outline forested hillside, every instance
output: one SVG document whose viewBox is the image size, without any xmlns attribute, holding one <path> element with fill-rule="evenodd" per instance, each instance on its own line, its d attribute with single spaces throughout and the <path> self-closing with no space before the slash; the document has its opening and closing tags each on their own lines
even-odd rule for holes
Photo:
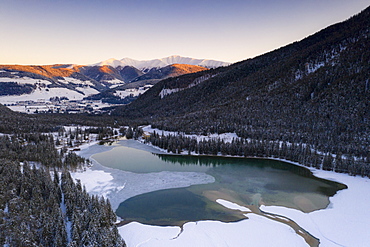
<svg viewBox="0 0 370 247">
<path fill-rule="evenodd" d="M 369 81 L 370 69 L 370 7 L 358 14 L 346 21 L 334 25 L 304 39 L 258 57 L 240 62 L 227 67 L 182 76 L 161 81 L 130 105 L 116 109 L 113 114 L 146 121 L 161 129 L 193 133 L 236 132 L 239 136 L 247 139 L 273 141 L 283 141 L 289 143 L 308 144 L 318 152 L 356 158 L 352 160 L 363 160 L 369 166 L 370 154 L 370 85 Z"/>
<path fill-rule="evenodd" d="M 69 171 L 85 167 L 88 161 L 72 152 L 68 152 L 66 148 L 56 149 L 57 140 L 51 135 L 39 132 L 63 131 L 61 124 L 73 123 L 103 125 L 107 126 L 114 125 L 114 119 L 96 116 L 58 115 L 53 116 L 48 114 L 35 116 L 13 112 L 4 106 L 0 105 L 0 246 L 125 246 L 114 224 L 116 219 L 108 200 L 87 194 L 79 182 L 75 183 L 70 176 Z M 101 127 L 96 129 L 97 134 L 103 134 L 106 129 Z M 95 131 L 91 129 L 86 131 Z"/>
<path fill-rule="evenodd" d="M 26 163 L 21 165 L 17 162 L 0 159 L 0 245 L 6 246 L 124 246 L 124 242 L 119 235 L 117 229 L 114 224 L 116 217 L 110 206 L 109 202 L 97 197 L 88 195 L 80 183 L 74 183 L 68 172 L 60 176 L 56 171 L 52 179 L 48 170 L 32 168 Z"/>
</svg>

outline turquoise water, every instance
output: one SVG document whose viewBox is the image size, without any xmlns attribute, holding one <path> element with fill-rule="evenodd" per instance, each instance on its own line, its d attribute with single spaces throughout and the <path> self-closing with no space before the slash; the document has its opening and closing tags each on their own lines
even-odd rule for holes
<svg viewBox="0 0 370 247">
<path fill-rule="evenodd" d="M 208 168 L 208 167 L 192 165 L 184 165 L 179 162 L 168 162 L 162 159 L 156 154 L 130 147 L 123 146 L 119 146 L 109 151 L 93 155 L 93 158 L 103 165 L 112 168 L 138 173 L 145 173 L 165 171 L 180 171 L 201 172 L 205 172 Z"/>
<path fill-rule="evenodd" d="M 216 203 L 215 198 L 225 198 L 244 205 L 251 205 L 255 202 L 255 198 L 261 198 L 260 203 L 294 208 L 305 212 L 309 212 L 327 207 L 329 201 L 329 197 L 334 195 L 338 190 L 346 188 L 345 185 L 315 177 L 308 169 L 283 162 L 274 160 L 199 156 L 177 156 L 157 154 L 129 147 L 119 146 L 110 151 L 94 155 L 93 158 L 105 166 L 137 173 L 147 173 L 163 171 L 191 172 L 203 172 L 214 177 L 216 182 L 210 184 L 196 185 L 185 188 L 161 190 L 143 194 L 130 198 L 120 204 L 116 211 L 117 215 L 126 220 L 130 220 L 153 225 L 180 225 L 185 222 L 203 220 L 217 220 L 227 222 L 241 220 L 241 215 Z"/>
</svg>

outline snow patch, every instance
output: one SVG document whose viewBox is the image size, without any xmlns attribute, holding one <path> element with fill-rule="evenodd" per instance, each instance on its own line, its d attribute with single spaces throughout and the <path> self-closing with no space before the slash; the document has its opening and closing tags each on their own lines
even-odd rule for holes
<svg viewBox="0 0 370 247">
<path fill-rule="evenodd" d="M 122 188 L 122 186 L 117 186 L 112 182 L 113 178 L 110 173 L 105 172 L 100 170 L 94 170 L 88 169 L 84 172 L 80 173 L 73 173 L 73 177 L 75 180 L 77 179 L 81 181 L 81 182 L 85 181 L 85 183 L 83 183 L 85 186 L 87 192 L 103 196 L 107 199 L 107 195 L 113 191 Z"/>
<path fill-rule="evenodd" d="M 105 80 L 100 82 L 106 83 L 111 85 L 110 88 L 114 87 L 115 86 L 124 85 L 125 83 L 125 82 L 116 78 L 111 80 Z"/>
<path fill-rule="evenodd" d="M 219 74 L 210 75 L 208 74 L 206 75 L 205 75 L 195 79 L 193 82 L 186 87 L 185 88 L 181 88 L 167 89 L 163 88 L 159 94 L 159 95 L 161 98 L 161 99 L 166 96 L 171 94 L 174 93 L 187 89 L 191 88 L 199 84 L 204 81 L 217 75 Z"/>
<path fill-rule="evenodd" d="M 163 88 L 159 94 L 159 95 L 161 98 L 162 99 L 166 96 L 171 94 L 174 93 L 181 91 L 187 88 L 183 88 L 167 89 Z"/>
<path fill-rule="evenodd" d="M 252 211 L 248 208 L 244 207 L 232 202 L 225 200 L 221 199 L 217 199 L 216 202 L 227 208 L 234 210 L 238 210 L 244 212 L 250 212 Z"/>
<path fill-rule="evenodd" d="M 15 103 L 19 101 L 31 101 L 48 100 L 50 97 L 54 97 L 58 96 L 59 97 L 63 96 L 67 97 L 71 100 L 81 100 L 86 96 L 84 95 L 73 90 L 72 90 L 65 88 L 38 88 L 31 93 L 29 94 L 18 95 L 0 96 L 0 103 L 4 104 Z"/>
<path fill-rule="evenodd" d="M 116 96 L 120 97 L 122 99 L 129 96 L 133 96 L 135 97 L 140 95 L 146 92 L 148 89 L 152 87 L 152 85 L 145 85 L 145 86 L 137 88 L 128 89 L 124 90 L 115 90 L 117 91 L 113 94 Z"/>
<path fill-rule="evenodd" d="M 1 77 L 0 80 L 0 82 L 15 82 L 19 84 L 29 84 L 33 85 L 38 84 L 43 84 L 48 85 L 53 84 L 50 81 L 38 79 L 33 79 L 28 77 L 24 77 L 18 78 L 20 77 L 9 78 L 5 77 Z"/>
<path fill-rule="evenodd" d="M 76 91 L 77 90 L 81 92 L 86 96 L 93 95 L 93 94 L 97 94 L 100 92 L 94 88 L 92 88 L 88 86 L 86 87 L 76 87 Z"/>
<path fill-rule="evenodd" d="M 70 84 L 85 85 L 94 86 L 94 84 L 90 81 L 85 81 L 70 77 L 64 77 L 64 79 L 59 79 L 58 81 L 64 84 Z"/>
<path fill-rule="evenodd" d="M 69 244 L 72 240 L 72 221 L 68 219 L 68 218 L 66 214 L 66 209 L 64 193 L 62 191 L 62 199 L 60 204 L 60 208 L 62 212 L 65 222 L 66 231 L 67 235 L 67 241 Z"/>
<path fill-rule="evenodd" d="M 313 73 L 316 71 L 320 68 L 324 66 L 326 64 L 323 62 L 319 62 L 314 64 L 312 63 L 307 63 L 306 66 L 306 70 L 308 74 Z"/>
<path fill-rule="evenodd" d="M 181 247 L 195 246 L 210 247 L 245 246 L 270 247 L 293 246 L 307 246 L 306 242 L 294 232 L 291 228 L 284 224 L 269 220 L 265 217 L 253 214 L 248 214 L 249 219 L 233 223 L 226 223 L 215 221 L 207 221 L 191 222 L 184 224 L 182 233 L 179 227 L 168 227 L 150 226 L 134 222 L 126 225 L 119 228 L 119 232 L 125 241 L 128 247 L 136 246 L 157 247 L 168 247 L 172 246 Z"/>
</svg>

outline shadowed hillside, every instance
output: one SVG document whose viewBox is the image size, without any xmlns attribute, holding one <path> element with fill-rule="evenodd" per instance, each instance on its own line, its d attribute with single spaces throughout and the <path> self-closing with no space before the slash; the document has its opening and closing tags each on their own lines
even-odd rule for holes
<svg viewBox="0 0 370 247">
<path fill-rule="evenodd" d="M 314 145 L 315 149 L 324 152 L 369 158 L 370 134 L 370 85 L 369 81 L 370 65 L 369 37 L 370 33 L 370 7 L 344 22 L 333 25 L 315 34 L 304 39 L 263 55 L 234 64 L 228 67 L 186 75 L 161 81 L 130 105 L 116 109 L 113 114 L 136 119 L 145 119 L 161 129 L 205 134 L 212 133 L 235 132 L 241 137 L 263 140 L 278 140 L 296 143 L 305 143 Z"/>
</svg>

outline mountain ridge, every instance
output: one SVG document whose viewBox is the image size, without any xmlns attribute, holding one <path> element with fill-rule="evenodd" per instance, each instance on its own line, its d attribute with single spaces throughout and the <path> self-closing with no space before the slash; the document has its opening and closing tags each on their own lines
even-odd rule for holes
<svg viewBox="0 0 370 247">
<path fill-rule="evenodd" d="M 149 86 L 153 85 L 161 79 L 199 71 L 207 69 L 202 66 L 185 64 L 172 66 L 173 64 L 162 67 L 158 67 L 165 64 L 159 58 L 152 63 L 155 67 L 147 67 L 141 70 L 133 66 L 126 65 L 124 66 L 118 65 L 114 67 L 109 65 L 100 65 L 88 66 L 72 64 L 38 65 L 0 65 L 0 96 L 15 95 L 26 95 L 38 91 L 37 98 L 42 97 L 51 98 L 60 93 L 65 94 L 60 96 L 73 95 L 73 99 L 81 99 L 90 95 L 101 93 L 112 88 L 135 82 L 132 87 L 135 91 L 139 85 L 148 88 L 145 84 L 146 82 Z M 198 63 L 212 60 L 199 60 L 177 56 L 173 56 L 162 60 L 167 63 L 178 62 Z M 3 103 L 11 104 L 12 98 L 2 100 Z M 54 89 L 59 88 L 64 89 L 51 93 L 50 88 Z M 20 100 L 18 96 L 13 102 Z M 222 61 L 218 64 L 225 64 Z M 145 66 L 150 66 L 147 62 Z M 138 84 L 139 81 L 143 81 Z"/>
<path fill-rule="evenodd" d="M 153 68 L 159 68 L 167 66 L 173 64 L 182 64 L 195 65 L 204 67 L 209 68 L 213 68 L 230 65 L 231 63 L 213 60 L 205 59 L 196 59 L 188 57 L 184 57 L 177 55 L 166 57 L 160 59 L 144 60 L 137 60 L 129 58 L 125 58 L 118 60 L 113 58 L 100 62 L 91 65 L 96 66 L 108 65 L 114 67 L 122 66 L 120 67 L 128 66 L 132 66 L 137 68 L 141 70 L 147 70 Z"/>
<path fill-rule="evenodd" d="M 153 68 L 151 69 L 146 73 L 134 79 L 132 82 L 135 82 L 140 80 L 144 80 L 153 79 L 160 80 L 165 79 L 171 77 L 175 77 L 180 76 L 184 74 L 200 72 L 201 71 L 208 70 L 208 69 L 202 66 L 183 64 L 178 64 L 174 63 L 176 64 L 171 64 L 164 67 L 158 68 Z"/>
</svg>

